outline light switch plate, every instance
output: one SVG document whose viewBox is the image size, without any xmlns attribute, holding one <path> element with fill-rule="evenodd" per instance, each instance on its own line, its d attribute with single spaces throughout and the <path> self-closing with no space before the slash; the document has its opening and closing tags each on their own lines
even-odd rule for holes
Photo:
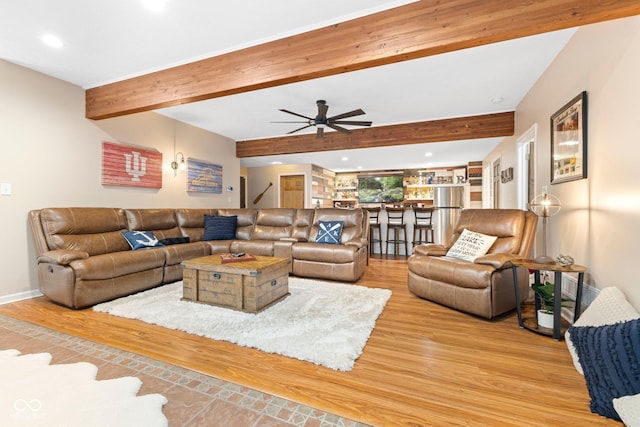
<svg viewBox="0 0 640 427">
<path fill-rule="evenodd" d="M 0 195 L 11 195 L 12 192 L 11 185 L 10 183 L 0 183 Z"/>
</svg>

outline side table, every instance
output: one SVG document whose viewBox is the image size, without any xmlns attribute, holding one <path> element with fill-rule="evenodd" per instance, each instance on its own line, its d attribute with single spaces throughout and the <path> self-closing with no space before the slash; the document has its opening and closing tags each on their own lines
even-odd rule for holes
<svg viewBox="0 0 640 427">
<path fill-rule="evenodd" d="M 580 314 L 582 291 L 584 279 L 584 274 L 587 270 L 585 266 L 575 265 L 564 267 L 556 263 L 544 264 L 546 263 L 538 263 L 532 260 L 523 259 L 512 261 L 512 268 L 514 279 L 514 284 L 518 322 L 520 328 L 525 328 L 546 335 L 551 335 L 555 341 L 560 341 L 562 332 L 561 323 L 561 312 L 562 298 L 554 298 L 554 326 L 552 331 L 546 328 L 542 328 L 538 326 L 536 318 L 532 318 L 523 319 L 519 293 L 517 267 L 524 267 L 534 271 L 534 279 L 536 284 L 540 284 L 540 271 L 554 271 L 554 295 L 561 295 L 562 283 L 562 273 L 578 273 L 578 279 L 574 309 L 574 317 L 573 321 L 577 320 Z M 535 310 L 540 309 L 540 302 L 536 296 Z"/>
</svg>

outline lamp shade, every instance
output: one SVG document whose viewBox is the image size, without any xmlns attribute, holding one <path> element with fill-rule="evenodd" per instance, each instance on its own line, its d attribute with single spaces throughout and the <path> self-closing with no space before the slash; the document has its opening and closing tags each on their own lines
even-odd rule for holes
<svg viewBox="0 0 640 427">
<path fill-rule="evenodd" d="M 545 192 L 535 197 L 530 204 L 530 210 L 543 219 L 543 228 L 542 232 L 543 242 L 543 254 L 535 258 L 534 260 L 539 263 L 549 264 L 555 262 L 553 258 L 547 255 L 547 243 L 548 239 L 547 220 L 550 217 L 556 214 L 560 211 L 561 205 L 559 199 L 555 196 Z"/>
<path fill-rule="evenodd" d="M 544 218 L 553 216 L 560 211 L 561 205 L 559 199 L 555 196 L 551 194 L 543 193 L 533 199 L 530 204 L 530 209 L 537 215 Z"/>
</svg>

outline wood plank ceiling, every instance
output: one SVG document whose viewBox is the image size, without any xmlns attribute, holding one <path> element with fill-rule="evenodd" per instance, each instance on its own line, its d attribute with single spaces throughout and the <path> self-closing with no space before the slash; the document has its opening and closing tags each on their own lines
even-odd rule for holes
<svg viewBox="0 0 640 427">
<path fill-rule="evenodd" d="M 597 1 L 571 0 L 543 0 L 533 1 L 511 0 L 424 0 L 342 23 L 199 61 L 86 90 L 86 118 L 97 120 L 146 111 L 318 78 L 547 32 L 640 14 L 640 2 L 635 0 Z M 383 146 L 435 141 L 430 133 L 437 129 L 438 141 L 513 135 L 513 113 L 462 118 L 456 120 L 427 122 L 356 130 L 349 135 L 332 133 L 317 141 L 313 135 L 304 135 L 237 142 L 236 156 L 243 157 Z M 290 142 L 295 141 L 297 146 L 293 152 Z M 486 124 L 491 124 L 486 130 L 479 129 Z"/>
</svg>

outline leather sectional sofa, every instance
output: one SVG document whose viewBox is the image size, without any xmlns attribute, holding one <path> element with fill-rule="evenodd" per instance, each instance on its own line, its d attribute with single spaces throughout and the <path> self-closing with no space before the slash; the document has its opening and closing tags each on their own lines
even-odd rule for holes
<svg viewBox="0 0 640 427">
<path fill-rule="evenodd" d="M 181 261 L 212 254 L 230 252 L 244 252 L 256 255 L 290 258 L 290 273 L 296 276 L 344 281 L 357 281 L 364 272 L 368 254 L 368 214 L 361 209 L 175 209 L 139 209 L 72 207 L 68 208 L 45 208 L 29 212 L 29 222 L 35 243 L 39 286 L 42 293 L 54 301 L 71 308 L 81 308 L 182 279 Z M 205 215 L 238 216 L 234 240 L 203 240 L 205 232 Z M 127 231 L 151 231 L 157 239 L 189 238 L 189 242 L 132 250 L 122 234 Z M 315 243 L 321 222 L 325 221 L 341 221 L 343 226 L 340 244 Z"/>
</svg>

